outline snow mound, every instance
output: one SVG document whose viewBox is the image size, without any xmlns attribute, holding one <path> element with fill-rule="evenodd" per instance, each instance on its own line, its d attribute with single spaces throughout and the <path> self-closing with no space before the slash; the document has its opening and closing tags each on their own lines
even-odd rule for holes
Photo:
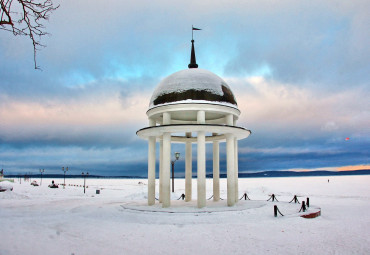
<svg viewBox="0 0 370 255">
<path fill-rule="evenodd" d="M 8 191 L 12 191 L 13 190 L 13 186 L 11 182 L 7 181 L 2 181 L 4 182 L 0 182 L 0 192 Z"/>
<path fill-rule="evenodd" d="M 17 192 L 13 192 L 9 190 L 8 190 L 4 192 L 0 192 L 0 199 L 16 200 L 31 199 L 28 196 L 16 193 Z"/>
</svg>

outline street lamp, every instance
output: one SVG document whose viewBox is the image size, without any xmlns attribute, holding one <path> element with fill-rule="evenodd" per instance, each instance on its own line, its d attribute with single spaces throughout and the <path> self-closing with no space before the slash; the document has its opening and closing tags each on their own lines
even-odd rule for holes
<svg viewBox="0 0 370 255">
<path fill-rule="evenodd" d="M 39 169 L 39 170 L 41 174 L 40 187 L 42 184 L 42 174 L 44 173 L 44 169 Z"/>
<path fill-rule="evenodd" d="M 63 189 L 65 189 L 65 175 L 68 170 L 68 167 L 66 167 L 66 170 L 63 166 L 62 168 L 63 173 L 64 171 L 64 182 Z"/>
<path fill-rule="evenodd" d="M 175 152 L 174 154 L 175 156 L 175 160 L 171 161 L 172 167 L 172 192 L 174 192 L 174 166 L 175 162 L 179 159 L 180 155 L 180 154 L 179 152 Z"/>
<path fill-rule="evenodd" d="M 87 171 L 85 175 L 83 171 L 82 174 L 82 175 L 84 179 L 84 194 L 85 194 L 86 180 L 86 178 L 89 174 Z"/>
</svg>

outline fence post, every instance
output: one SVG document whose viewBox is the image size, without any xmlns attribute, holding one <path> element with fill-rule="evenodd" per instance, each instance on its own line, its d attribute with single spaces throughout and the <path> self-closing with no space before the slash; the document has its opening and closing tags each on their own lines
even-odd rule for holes
<svg viewBox="0 0 370 255">
<path fill-rule="evenodd" d="M 308 208 L 309 206 L 309 197 L 307 197 L 307 199 L 306 204 Z"/>
<path fill-rule="evenodd" d="M 278 211 L 277 205 L 274 205 L 274 217 L 277 217 L 277 209 Z"/>
</svg>

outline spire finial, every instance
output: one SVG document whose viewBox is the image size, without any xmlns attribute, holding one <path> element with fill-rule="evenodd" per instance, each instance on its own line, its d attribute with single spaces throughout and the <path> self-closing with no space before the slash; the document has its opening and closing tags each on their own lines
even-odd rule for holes
<svg viewBox="0 0 370 255">
<path fill-rule="evenodd" d="M 193 31 L 196 30 L 202 30 L 198 28 L 194 28 L 192 25 L 192 41 L 191 39 L 192 47 L 191 52 L 190 65 L 189 63 L 188 68 L 198 68 L 198 64 L 196 63 L 196 59 L 194 46 Z"/>
<path fill-rule="evenodd" d="M 194 45 L 194 40 L 191 40 L 192 45 L 191 54 L 190 65 L 189 63 L 188 68 L 198 68 L 198 64 L 196 63 L 196 59 Z"/>
</svg>

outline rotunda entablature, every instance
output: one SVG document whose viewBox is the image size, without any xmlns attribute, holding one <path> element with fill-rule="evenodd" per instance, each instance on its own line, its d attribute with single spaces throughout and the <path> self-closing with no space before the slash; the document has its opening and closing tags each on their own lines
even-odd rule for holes
<svg viewBox="0 0 370 255">
<path fill-rule="evenodd" d="M 240 140 L 248 137 L 252 132 L 242 127 L 225 125 L 217 124 L 172 124 L 170 125 L 164 125 L 148 127 L 138 130 L 137 133 L 138 136 L 144 139 L 148 139 L 150 137 L 156 137 L 158 141 L 162 140 L 161 136 L 165 133 L 178 133 L 176 134 L 182 133 L 186 134 L 187 133 L 207 132 L 212 131 L 211 135 L 205 137 L 205 142 L 207 143 L 216 141 L 221 142 L 225 142 L 227 134 L 232 133 L 235 139 Z M 171 141 L 177 143 L 181 143 L 190 142 L 194 143 L 197 142 L 197 136 L 192 136 L 188 137 L 179 135 L 171 135 Z"/>
<path fill-rule="evenodd" d="M 197 114 L 200 110 L 205 112 L 205 123 L 210 124 L 220 124 L 225 123 L 225 119 L 227 115 L 232 115 L 234 120 L 239 119 L 240 111 L 236 108 L 223 105 L 208 103 L 178 103 L 176 104 L 169 104 L 152 108 L 147 111 L 148 118 L 155 120 L 156 123 L 161 124 L 163 119 L 163 113 L 169 113 L 171 116 L 171 123 L 176 124 L 188 124 L 197 123 Z"/>
</svg>

